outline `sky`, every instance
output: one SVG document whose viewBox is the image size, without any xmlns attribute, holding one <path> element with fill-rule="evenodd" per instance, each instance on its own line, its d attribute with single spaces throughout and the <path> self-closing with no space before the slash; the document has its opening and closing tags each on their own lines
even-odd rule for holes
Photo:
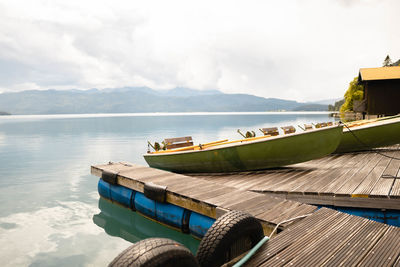
<svg viewBox="0 0 400 267">
<path fill-rule="evenodd" d="M 0 92 L 14 92 L 24 90 L 114 88 L 130 86 L 145 86 L 155 89 L 167 89 L 182 87 L 203 90 L 216 89 L 226 93 L 245 93 L 265 97 L 272 97 L 302 101 L 312 101 L 342 97 L 350 82 L 362 67 L 379 67 L 388 53 L 394 62 L 400 58 L 400 15 L 400 0 L 317 0 L 247 1 L 223 0 L 182 1 L 64 0 L 0 0 Z"/>
</svg>

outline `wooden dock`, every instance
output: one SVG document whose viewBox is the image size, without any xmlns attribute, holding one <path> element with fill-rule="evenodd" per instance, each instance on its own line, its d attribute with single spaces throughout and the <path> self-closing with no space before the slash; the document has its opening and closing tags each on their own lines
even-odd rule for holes
<svg viewBox="0 0 400 267">
<path fill-rule="evenodd" d="M 284 224 L 279 228 L 283 230 L 260 248 L 245 266 L 340 266 L 400 266 L 400 228 L 376 222 L 330 209 L 324 208 L 317 210 L 316 206 L 309 205 L 295 200 L 317 204 L 335 204 L 365 207 L 390 207 L 399 210 L 399 175 L 400 161 L 384 157 L 374 152 L 352 154 L 334 155 L 286 168 L 275 170 L 225 175 L 191 176 L 177 174 L 124 162 L 92 166 L 91 173 L 100 177 L 103 170 L 117 172 L 117 183 L 143 193 L 144 184 L 150 182 L 167 187 L 166 202 L 215 218 L 230 210 L 241 210 L 249 213 L 259 219 L 263 226 L 265 235 L 269 235 L 275 226 L 282 221 L 299 216 L 308 214 L 308 217 Z M 398 157 L 400 156 L 400 151 L 386 150 L 382 153 Z"/>
<path fill-rule="evenodd" d="M 246 266 L 365 266 L 400 266 L 400 228 L 379 223 L 359 217 L 350 215 L 325 208 L 322 208 L 300 222 L 289 226 L 282 232 L 262 246 L 258 252 L 247 262 Z"/>
<path fill-rule="evenodd" d="M 167 187 L 166 198 L 166 202 L 194 211 L 212 218 L 216 218 L 229 210 L 240 210 L 251 214 L 260 220 L 263 226 L 265 235 L 268 235 L 278 223 L 290 218 L 311 213 L 317 210 L 317 207 L 302 203 L 239 189 L 235 187 L 222 185 L 206 180 L 172 173 L 147 167 L 137 165 L 130 163 L 108 163 L 110 164 L 92 166 L 91 170 L 92 174 L 101 177 L 102 170 L 118 172 L 117 179 L 118 184 L 130 188 L 139 192 L 143 192 L 144 184 L 150 182 Z M 291 223 L 282 224 L 282 230 Z"/>
<path fill-rule="evenodd" d="M 374 151 L 342 154 L 334 154 L 323 158 L 278 169 L 250 172 L 223 174 L 202 175 L 196 174 L 190 176 L 236 188 L 265 194 L 299 202 L 318 205 L 325 205 L 343 207 L 352 207 L 400 210 L 400 160 L 389 158 L 382 155 L 382 154 L 400 159 L 400 150 L 397 146 Z"/>
</svg>

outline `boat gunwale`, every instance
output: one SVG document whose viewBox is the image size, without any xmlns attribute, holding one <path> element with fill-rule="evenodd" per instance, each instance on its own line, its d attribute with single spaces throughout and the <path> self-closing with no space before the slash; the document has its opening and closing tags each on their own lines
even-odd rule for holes
<svg viewBox="0 0 400 267">
<path fill-rule="evenodd" d="M 359 130 L 366 129 L 373 127 L 377 127 L 386 125 L 398 123 L 400 122 L 400 118 L 398 117 L 394 117 L 396 118 L 391 118 L 380 120 L 369 122 L 370 123 L 366 122 L 365 124 L 357 126 L 353 126 L 345 124 L 347 127 L 344 127 L 343 129 L 346 133 L 351 131 L 355 131 Z M 347 128 L 348 126 L 350 128 L 350 130 Z"/>
<path fill-rule="evenodd" d="M 166 155 L 164 156 L 183 154 L 210 151 L 233 147 L 249 145 L 259 143 L 275 140 L 279 139 L 288 138 L 301 135 L 310 133 L 323 131 L 332 130 L 335 128 L 342 128 L 341 134 L 343 131 L 343 124 L 329 126 L 321 128 L 317 128 L 301 132 L 292 133 L 288 134 L 284 134 L 276 136 L 265 136 L 265 138 L 255 139 L 257 140 L 244 141 L 240 141 L 246 139 L 232 140 L 234 141 L 238 141 L 237 143 L 226 144 L 218 145 L 208 148 L 201 150 L 193 150 L 175 151 L 159 153 L 147 153 L 142 155 L 145 157 L 150 157 L 159 156 Z"/>
</svg>

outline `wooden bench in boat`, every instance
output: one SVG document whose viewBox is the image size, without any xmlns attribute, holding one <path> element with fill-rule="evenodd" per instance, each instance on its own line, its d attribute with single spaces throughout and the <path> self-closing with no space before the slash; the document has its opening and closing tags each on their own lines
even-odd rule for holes
<svg viewBox="0 0 400 267">
<path fill-rule="evenodd" d="M 304 129 L 307 130 L 312 130 L 313 128 L 311 124 L 304 124 Z"/>
<path fill-rule="evenodd" d="M 189 146 L 193 146 L 193 141 L 191 136 L 186 136 L 186 137 L 168 138 L 164 139 L 164 142 L 166 146 L 166 149 L 172 149 L 184 147 Z"/>
<path fill-rule="evenodd" d="M 285 126 L 280 128 L 284 131 L 284 134 L 295 133 L 296 131 L 296 129 L 292 126 Z"/>
<path fill-rule="evenodd" d="M 319 123 L 315 124 L 315 127 L 318 128 L 324 128 L 322 127 L 332 126 L 333 124 L 333 122 L 321 122 L 323 123 Z"/>
<path fill-rule="evenodd" d="M 265 135 L 269 135 L 274 136 L 279 135 L 279 132 L 277 127 L 273 127 L 271 128 L 261 128 L 260 131 Z"/>
</svg>

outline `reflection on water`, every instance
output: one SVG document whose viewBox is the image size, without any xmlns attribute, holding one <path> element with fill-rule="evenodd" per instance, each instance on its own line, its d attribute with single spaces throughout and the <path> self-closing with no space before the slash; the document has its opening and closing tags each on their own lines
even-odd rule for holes
<svg viewBox="0 0 400 267">
<path fill-rule="evenodd" d="M 147 140 L 160 141 L 165 138 L 191 135 L 196 143 L 201 143 L 228 138 L 233 139 L 241 138 L 236 131 L 239 127 L 244 131 L 273 126 L 295 125 L 333 120 L 326 114 L 315 114 L 257 113 L 259 114 L 178 115 L 168 116 L 148 115 L 144 116 L 128 115 L 114 117 L 90 116 L 14 116 L 0 117 L 0 203 L 0 254 L 2 266 L 105 266 L 120 252 L 133 242 L 146 237 L 155 236 L 170 237 L 182 243 L 194 252 L 199 242 L 190 236 L 162 226 L 128 210 L 100 201 L 97 191 L 98 178 L 90 175 L 90 165 L 109 162 L 126 161 L 146 165 L 142 155 L 147 150 Z"/>
<path fill-rule="evenodd" d="M 101 212 L 93 216 L 93 222 L 98 226 L 104 229 L 107 234 L 120 237 L 132 243 L 151 237 L 156 237 L 169 238 L 177 241 L 183 244 L 195 254 L 200 241 L 188 234 L 184 234 L 178 231 L 146 218 L 136 212 L 130 210 L 113 203 L 100 197 L 99 202 L 99 208 Z"/>
</svg>

